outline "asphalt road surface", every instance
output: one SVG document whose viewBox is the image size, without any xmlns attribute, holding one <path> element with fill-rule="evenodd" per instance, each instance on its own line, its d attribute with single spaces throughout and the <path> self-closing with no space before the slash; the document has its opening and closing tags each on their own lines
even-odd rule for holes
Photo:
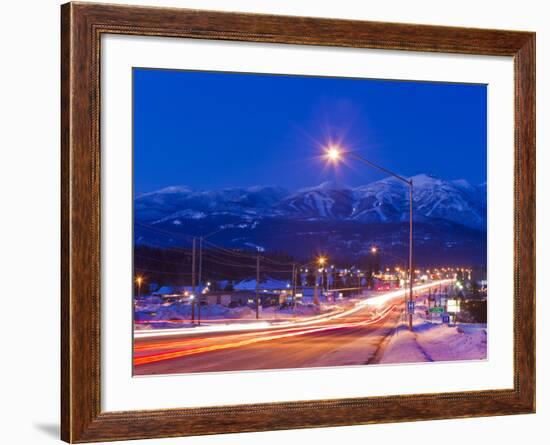
<svg viewBox="0 0 550 445">
<path fill-rule="evenodd" d="M 134 354 L 134 375 L 145 375 L 202 372 L 315 367 L 346 365 L 364 365 L 375 359 L 386 337 L 390 335 L 400 319 L 403 305 L 392 302 L 380 310 L 374 311 L 370 308 L 364 308 L 349 316 L 320 322 L 309 326 L 305 326 L 237 333 L 184 335 L 177 335 L 158 338 L 136 338 Z"/>
</svg>

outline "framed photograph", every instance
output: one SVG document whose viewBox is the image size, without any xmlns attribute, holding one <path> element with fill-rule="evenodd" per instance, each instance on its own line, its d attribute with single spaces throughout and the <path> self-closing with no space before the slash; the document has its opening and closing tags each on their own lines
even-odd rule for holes
<svg viewBox="0 0 550 445">
<path fill-rule="evenodd" d="M 61 8 L 62 24 L 62 439 L 71 443 L 465 417 L 534 413 L 535 405 L 535 33 L 146 7 L 69 3 Z"/>
</svg>

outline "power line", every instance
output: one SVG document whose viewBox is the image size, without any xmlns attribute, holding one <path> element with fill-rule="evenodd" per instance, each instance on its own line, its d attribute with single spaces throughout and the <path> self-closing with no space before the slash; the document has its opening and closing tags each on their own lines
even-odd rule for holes
<svg viewBox="0 0 550 445">
<path fill-rule="evenodd" d="M 178 262 L 174 261 L 170 261 L 162 259 L 146 256 L 139 254 L 134 253 L 134 256 L 137 257 L 145 259 L 163 263 L 167 264 L 171 264 L 175 265 L 182 266 L 182 262 L 180 261 Z"/>
<path fill-rule="evenodd" d="M 164 274 L 173 275 L 179 275 L 177 276 L 186 275 L 191 275 L 191 273 L 180 272 L 182 273 L 176 272 L 161 271 L 149 269 L 142 268 L 136 267 L 134 269 L 137 271 L 152 273 Z"/>
<path fill-rule="evenodd" d="M 255 254 L 249 254 L 239 251 L 230 250 L 223 247 L 217 245 L 211 242 L 204 240 L 205 243 L 210 245 L 215 249 L 226 252 L 231 255 L 244 257 L 250 259 L 256 259 L 257 255 Z M 292 265 L 295 261 L 287 261 L 289 262 L 275 260 L 275 259 L 263 255 L 259 255 L 261 260 L 269 262 L 273 264 L 285 265 L 286 266 Z"/>
<path fill-rule="evenodd" d="M 245 258 L 250 261 L 250 264 L 242 263 L 231 261 L 226 258 L 217 256 L 211 251 L 206 250 L 202 253 L 206 257 L 205 261 L 224 266 L 243 268 L 256 268 L 253 264 L 253 258 Z M 133 253 L 136 257 L 161 263 L 182 266 L 181 262 L 174 261 L 143 255 L 139 253 Z M 290 269 L 280 269 L 273 267 L 266 266 L 261 269 L 271 273 L 285 273 L 290 272 Z M 185 250 L 173 248 L 167 248 L 165 249 L 173 250 L 179 253 L 183 253 L 190 257 L 191 257 L 191 253 Z"/>
<path fill-rule="evenodd" d="M 173 232 L 146 224 L 139 221 L 134 221 L 134 223 L 151 231 L 178 238 L 183 239 L 185 239 L 190 242 L 194 236 L 189 234 L 178 232 Z"/>
</svg>

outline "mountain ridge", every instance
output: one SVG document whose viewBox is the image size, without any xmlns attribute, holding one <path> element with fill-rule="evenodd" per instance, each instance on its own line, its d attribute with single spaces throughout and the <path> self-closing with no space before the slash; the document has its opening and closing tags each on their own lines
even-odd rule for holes
<svg viewBox="0 0 550 445">
<path fill-rule="evenodd" d="M 248 220 L 260 218 L 282 218 L 308 220 L 327 220 L 358 221 L 368 223 L 380 223 L 409 221 L 409 186 L 395 177 L 388 177 L 357 187 L 351 187 L 331 181 L 293 191 L 273 185 L 226 188 L 211 190 L 195 190 L 186 186 L 170 186 L 151 192 L 136 194 L 134 201 L 136 220 L 152 224 L 173 222 L 179 224 L 186 219 L 201 219 L 223 214 Z M 410 178 L 413 184 L 413 217 L 415 221 L 446 220 L 479 230 L 486 231 L 486 184 L 474 185 L 463 179 L 445 180 L 428 174 L 419 174 Z"/>
</svg>

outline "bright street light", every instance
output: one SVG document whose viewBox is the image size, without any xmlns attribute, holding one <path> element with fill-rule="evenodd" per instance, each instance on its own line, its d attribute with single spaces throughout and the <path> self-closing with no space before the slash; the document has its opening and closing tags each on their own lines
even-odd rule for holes
<svg viewBox="0 0 550 445">
<path fill-rule="evenodd" d="M 327 149 L 326 154 L 329 160 L 334 161 L 338 161 L 341 157 L 341 152 L 337 147 L 333 146 L 332 146 Z"/>
<path fill-rule="evenodd" d="M 143 281 L 143 277 L 141 276 L 137 276 L 135 281 L 136 281 L 138 289 L 138 299 L 140 298 L 141 290 L 141 285 Z"/>
<path fill-rule="evenodd" d="M 409 302 L 412 307 L 414 307 L 413 298 L 413 216 L 413 181 L 397 174 L 396 173 L 369 160 L 361 156 L 354 151 L 345 150 L 346 155 L 359 161 L 369 166 L 385 173 L 399 180 L 407 185 L 409 189 Z M 343 150 L 339 147 L 335 145 L 330 145 L 326 150 L 326 155 L 329 160 L 335 163 L 342 160 L 342 154 Z M 412 330 L 412 312 L 408 313 L 409 330 Z M 371 253 L 376 253 L 376 248 L 375 247 L 371 248 Z"/>
</svg>

